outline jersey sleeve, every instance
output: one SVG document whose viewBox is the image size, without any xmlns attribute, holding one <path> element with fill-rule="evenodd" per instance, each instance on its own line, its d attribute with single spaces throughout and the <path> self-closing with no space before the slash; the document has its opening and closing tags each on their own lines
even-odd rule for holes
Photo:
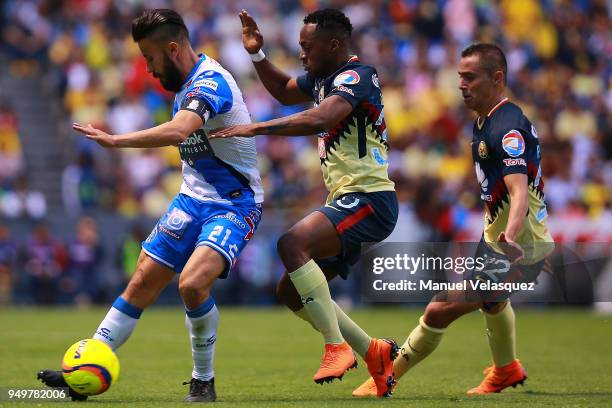
<svg viewBox="0 0 612 408">
<path fill-rule="evenodd" d="M 203 118 L 201 111 L 203 106 L 207 107 L 209 117 L 212 118 L 219 114 L 228 113 L 233 104 L 233 95 L 228 83 L 219 72 L 209 70 L 200 74 L 194 79 L 184 97 L 180 109 L 190 110 L 199 114 Z"/>
<path fill-rule="evenodd" d="M 298 87 L 304 94 L 308 95 L 312 98 L 314 99 L 313 94 L 313 88 L 315 87 L 315 83 L 314 78 L 309 74 L 307 73 L 305 74 L 297 77 L 296 80 Z"/>
<path fill-rule="evenodd" d="M 372 68 L 364 66 L 360 66 L 345 70 L 336 75 L 332 84 L 332 89 L 327 96 L 328 97 L 332 95 L 339 95 L 349 102 L 353 108 L 364 99 L 367 99 L 372 91 L 372 87 L 377 79 L 375 71 Z"/>
<path fill-rule="evenodd" d="M 498 131 L 492 135 L 494 142 L 492 147 L 501 163 L 502 171 L 503 176 L 516 173 L 527 174 L 527 136 L 523 134 L 519 128 L 507 129 Z"/>
</svg>

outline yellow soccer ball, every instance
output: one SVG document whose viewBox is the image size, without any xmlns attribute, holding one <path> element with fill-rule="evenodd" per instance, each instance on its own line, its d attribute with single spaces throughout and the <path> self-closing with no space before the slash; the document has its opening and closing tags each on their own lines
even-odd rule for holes
<svg viewBox="0 0 612 408">
<path fill-rule="evenodd" d="M 107 344 L 99 340 L 93 339 L 84 339 L 72 345 L 66 352 L 63 358 L 62 363 L 63 376 L 67 384 L 76 392 L 83 395 L 96 395 L 105 392 L 113 383 L 117 381 L 119 374 L 119 362 L 117 356 Z"/>
</svg>

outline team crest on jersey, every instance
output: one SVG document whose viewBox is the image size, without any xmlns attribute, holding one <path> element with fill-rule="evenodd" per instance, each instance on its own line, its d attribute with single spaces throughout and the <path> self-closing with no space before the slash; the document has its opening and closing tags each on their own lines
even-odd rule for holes
<svg viewBox="0 0 612 408">
<path fill-rule="evenodd" d="M 360 82 L 360 76 L 356 71 L 352 70 L 348 70 L 341 73 L 334 79 L 333 86 L 337 87 L 341 85 L 354 85 Z"/>
<path fill-rule="evenodd" d="M 481 140 L 478 146 L 478 154 L 481 159 L 485 159 L 488 158 L 488 149 L 485 142 Z"/>
<path fill-rule="evenodd" d="M 516 130 L 512 130 L 505 134 L 502 139 L 502 145 L 503 149 L 509 156 L 513 157 L 517 157 L 524 153 L 525 149 L 525 142 L 520 132 Z"/>
</svg>

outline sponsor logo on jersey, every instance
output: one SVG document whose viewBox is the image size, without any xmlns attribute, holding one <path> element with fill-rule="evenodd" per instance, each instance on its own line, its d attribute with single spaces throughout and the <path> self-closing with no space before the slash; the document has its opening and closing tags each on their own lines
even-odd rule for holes
<svg viewBox="0 0 612 408">
<path fill-rule="evenodd" d="M 382 166 L 388 163 L 388 160 L 385 159 L 382 154 L 379 148 L 378 147 L 374 147 L 371 149 L 374 158 L 377 163 Z"/>
<path fill-rule="evenodd" d="M 481 169 L 480 165 L 477 161 L 475 164 L 475 170 L 478 182 L 479 182 L 480 186 L 483 191 L 487 191 L 488 185 L 488 181 L 483 170 Z"/>
<path fill-rule="evenodd" d="M 188 146 L 192 145 L 196 145 L 204 142 L 203 138 L 203 134 L 199 133 L 192 133 L 185 141 L 180 144 L 182 144 Z M 198 101 L 193 101 L 196 102 Z"/>
<path fill-rule="evenodd" d="M 502 145 L 503 149 L 509 156 L 513 157 L 517 157 L 524 153 L 525 149 L 525 142 L 520 132 L 516 130 L 512 130 L 505 134 L 502 139 Z"/>
<path fill-rule="evenodd" d="M 526 163 L 524 159 L 523 158 L 520 158 L 516 159 L 504 159 L 503 161 L 506 166 L 526 166 Z"/>
<path fill-rule="evenodd" d="M 159 230 L 164 233 L 178 240 L 180 240 L 187 226 L 192 220 L 191 216 L 182 210 L 175 207 L 168 213 L 163 217 L 159 225 Z"/>
<path fill-rule="evenodd" d="M 200 87 L 204 87 L 212 89 L 216 91 L 218 87 L 218 83 L 214 81 L 206 79 L 202 79 L 195 82 L 194 81 L 193 87 L 195 88 Z"/>
<path fill-rule="evenodd" d="M 237 225 L 242 229 L 246 229 L 246 225 L 240 220 L 234 212 L 227 212 L 227 213 L 223 215 L 218 215 L 211 218 L 216 219 L 226 219 L 232 222 Z"/>
<path fill-rule="evenodd" d="M 536 130 L 534 126 L 532 124 L 531 127 L 531 131 L 532 135 L 536 138 L 538 138 L 538 135 Z"/>
<path fill-rule="evenodd" d="M 335 88 L 339 91 L 347 93 L 351 95 L 352 96 L 354 96 L 354 93 L 352 89 L 348 88 L 343 85 L 339 85 Z"/>
<path fill-rule="evenodd" d="M 488 158 L 488 149 L 485 142 L 481 140 L 478 146 L 478 154 L 481 159 L 485 159 Z"/>
<path fill-rule="evenodd" d="M 340 85 L 354 85 L 360 82 L 360 76 L 356 71 L 352 70 L 348 70 L 341 73 L 335 78 L 333 82 L 333 86 L 336 87 Z"/>
<path fill-rule="evenodd" d="M 380 88 L 379 80 L 377 75 L 375 72 L 372 76 L 372 81 L 375 87 Z"/>
<path fill-rule="evenodd" d="M 541 207 L 540 207 L 536 215 L 536 218 L 538 222 L 542 222 L 547 216 L 547 209 L 545 205 Z"/>
</svg>

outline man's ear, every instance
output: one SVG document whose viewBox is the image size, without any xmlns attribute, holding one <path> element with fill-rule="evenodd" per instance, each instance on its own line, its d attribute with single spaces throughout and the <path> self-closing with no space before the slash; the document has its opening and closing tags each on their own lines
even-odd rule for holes
<svg viewBox="0 0 612 408">
<path fill-rule="evenodd" d="M 341 46 L 341 42 L 337 39 L 334 38 L 330 40 L 330 50 L 333 52 L 337 51 Z"/>
<path fill-rule="evenodd" d="M 169 56 L 173 58 L 177 58 L 179 51 L 179 46 L 177 42 L 171 41 L 173 42 L 169 42 L 167 46 L 168 54 Z"/>
<path fill-rule="evenodd" d="M 503 71 L 499 70 L 494 72 L 494 82 L 496 85 L 500 85 L 504 86 L 505 82 L 504 74 Z"/>
</svg>

